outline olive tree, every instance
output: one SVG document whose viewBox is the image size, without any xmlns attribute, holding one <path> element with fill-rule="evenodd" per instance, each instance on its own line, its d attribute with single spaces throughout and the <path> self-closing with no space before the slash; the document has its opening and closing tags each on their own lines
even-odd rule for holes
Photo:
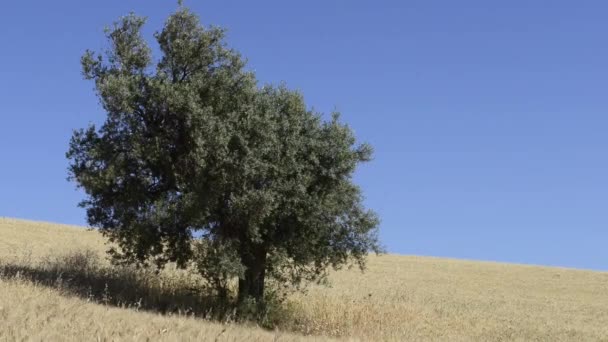
<svg viewBox="0 0 608 342">
<path fill-rule="evenodd" d="M 228 298 L 230 281 L 238 279 L 237 303 L 252 299 L 263 304 L 266 279 L 293 286 L 323 279 L 329 269 L 354 264 L 364 267 L 366 255 L 371 251 L 379 252 L 377 215 L 363 206 L 361 190 L 352 180 L 356 166 L 371 159 L 372 147 L 357 142 L 351 129 L 340 121 L 338 112 L 329 119 L 307 107 L 302 96 L 283 85 L 260 87 L 253 73 L 246 69 L 244 59 L 226 45 L 222 28 L 201 26 L 197 16 L 181 6 L 155 35 L 160 56 L 155 59 L 141 32 L 145 19 L 132 14 L 122 18 L 106 31 L 109 47 L 103 54 L 87 51 L 82 58 L 83 77 L 94 82 L 96 91 L 107 117 L 100 127 L 91 126 L 74 132 L 67 155 L 70 162 L 70 177 L 88 194 L 80 206 L 86 208 L 89 224 L 97 228 L 116 246 L 109 251 L 117 261 L 142 265 L 174 263 L 179 267 L 197 270 L 215 287 L 221 296 Z"/>
</svg>

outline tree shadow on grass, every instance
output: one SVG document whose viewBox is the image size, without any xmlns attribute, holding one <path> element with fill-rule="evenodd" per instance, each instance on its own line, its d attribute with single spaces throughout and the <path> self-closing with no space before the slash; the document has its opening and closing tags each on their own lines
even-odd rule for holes
<svg viewBox="0 0 608 342">
<path fill-rule="evenodd" d="M 175 314 L 222 321 L 231 320 L 234 316 L 234 309 L 226 300 L 221 300 L 208 291 L 201 280 L 186 272 L 157 272 L 129 267 L 118 267 L 102 266 L 96 253 L 88 251 L 73 253 L 59 257 L 49 257 L 37 264 L 25 262 L 0 262 L 0 278 L 27 281 L 58 290 L 64 294 L 76 296 L 92 302 L 124 308 L 148 311 L 163 314 Z"/>
</svg>

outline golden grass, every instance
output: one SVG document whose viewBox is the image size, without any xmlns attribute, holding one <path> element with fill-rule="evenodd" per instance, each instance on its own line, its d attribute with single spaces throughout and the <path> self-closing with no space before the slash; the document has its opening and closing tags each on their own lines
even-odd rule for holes
<svg viewBox="0 0 608 342">
<path fill-rule="evenodd" d="M 0 340 L 5 341 L 178 341 L 297 341 L 306 339 L 296 335 L 265 331 L 260 328 L 208 322 L 186 317 L 171 317 L 93 304 L 79 299 L 61 296 L 57 291 L 23 281 L 15 280 L 8 281 L 0 279 Z"/>
<path fill-rule="evenodd" d="M 608 273 L 567 269 L 409 256 L 386 255 L 370 257 L 368 270 L 362 275 L 357 269 L 332 273 L 331 288 L 312 286 L 306 294 L 295 294 L 290 297 L 277 331 L 268 331 L 252 326 L 216 323 L 170 310 L 161 311 L 162 297 L 177 301 L 199 300 L 182 291 L 196 284 L 195 276 L 169 269 L 156 278 L 138 276 L 132 279 L 122 271 L 114 271 L 101 259 L 100 266 L 89 272 L 105 270 L 100 280 L 110 282 L 109 297 L 128 299 L 122 303 L 117 299 L 109 305 L 100 304 L 98 298 L 88 299 L 82 291 L 44 278 L 49 267 L 49 260 L 65 260 L 58 256 L 86 250 L 103 258 L 103 240 L 97 232 L 68 226 L 0 218 L 0 264 L 9 266 L 0 277 L 0 340 L 206 340 L 233 341 L 266 340 L 324 340 L 331 337 L 361 340 L 426 341 L 499 341 L 510 340 L 531 341 L 608 341 Z M 130 292 L 121 293 L 119 277 L 128 277 L 126 284 L 151 287 L 145 295 L 150 304 L 147 308 L 128 303 Z"/>
</svg>

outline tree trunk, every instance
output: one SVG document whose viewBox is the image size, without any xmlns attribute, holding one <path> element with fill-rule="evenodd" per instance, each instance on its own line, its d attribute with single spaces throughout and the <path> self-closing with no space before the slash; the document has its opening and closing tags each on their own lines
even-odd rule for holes
<svg viewBox="0 0 608 342">
<path fill-rule="evenodd" d="M 248 298 L 252 299 L 259 304 L 263 304 L 266 262 L 267 253 L 265 248 L 261 245 L 254 245 L 251 249 L 241 251 L 241 259 L 246 269 L 243 279 L 239 279 L 238 299 L 238 304 L 244 303 Z"/>
</svg>

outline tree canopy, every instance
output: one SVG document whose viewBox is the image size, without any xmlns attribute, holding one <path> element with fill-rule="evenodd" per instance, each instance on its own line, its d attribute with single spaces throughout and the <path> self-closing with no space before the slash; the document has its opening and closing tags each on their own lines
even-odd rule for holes
<svg viewBox="0 0 608 342">
<path fill-rule="evenodd" d="M 107 117 L 100 127 L 91 126 L 74 132 L 67 155 L 70 161 L 70 176 L 88 195 L 81 205 L 86 208 L 89 224 L 98 228 L 117 247 L 110 251 L 117 261 L 146 265 L 153 263 L 161 267 L 171 261 L 184 268 L 194 265 L 222 296 L 227 296 L 230 279 L 238 279 L 238 302 L 251 298 L 263 302 L 266 278 L 293 285 L 323 279 L 328 269 L 355 262 L 362 268 L 369 251 L 379 251 L 377 215 L 364 207 L 360 188 L 351 179 L 358 164 L 371 160 L 372 150 L 368 144 L 358 144 L 352 130 L 340 121 L 338 112 L 329 119 L 307 107 L 301 94 L 282 85 L 260 87 L 253 73 L 245 69 L 245 60 L 225 43 L 223 28 L 201 26 L 197 16 L 181 6 L 155 35 L 161 57 L 155 59 L 141 32 L 145 19 L 132 14 L 122 18 L 106 31 L 109 47 L 103 55 L 87 51 L 82 58 L 83 76 L 94 82 L 96 91 Z"/>
</svg>

